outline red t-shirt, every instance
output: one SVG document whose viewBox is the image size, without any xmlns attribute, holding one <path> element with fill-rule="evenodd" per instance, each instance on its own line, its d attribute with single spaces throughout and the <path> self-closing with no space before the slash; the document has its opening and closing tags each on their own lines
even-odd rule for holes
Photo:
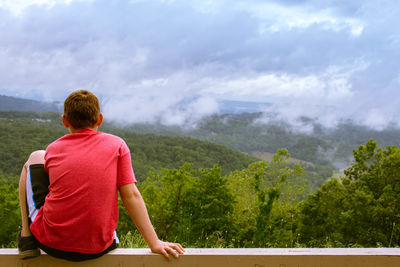
<svg viewBox="0 0 400 267">
<path fill-rule="evenodd" d="M 118 188 L 123 185 L 136 182 L 132 168 L 130 152 L 125 142 L 120 137 L 88 129 L 85 129 L 73 134 L 67 134 L 49 145 L 46 150 L 45 159 L 45 169 L 50 175 L 49 193 L 46 198 L 45 203 L 40 209 L 30 228 L 35 237 L 44 245 L 58 250 L 94 254 L 102 252 L 113 242 L 114 234 L 118 221 Z"/>
</svg>

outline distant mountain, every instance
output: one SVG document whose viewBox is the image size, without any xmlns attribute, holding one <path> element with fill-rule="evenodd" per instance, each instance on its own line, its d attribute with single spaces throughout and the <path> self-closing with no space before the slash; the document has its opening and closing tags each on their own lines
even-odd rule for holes
<svg viewBox="0 0 400 267">
<path fill-rule="evenodd" d="M 221 114 L 230 114 L 251 113 L 255 113 L 262 112 L 266 107 L 270 107 L 272 105 L 271 103 L 255 102 L 240 101 L 227 100 L 223 100 L 219 101 L 219 102 Z"/>
<path fill-rule="evenodd" d="M 390 146 L 398 146 L 400 142 L 400 128 L 389 128 L 382 130 L 376 130 L 348 121 L 338 124 L 336 128 L 326 128 L 312 119 L 303 118 L 304 127 L 308 130 L 299 129 L 286 122 L 262 122 L 263 113 L 258 113 L 224 114 L 207 117 L 200 120 L 195 128 L 189 128 L 174 126 L 167 126 L 160 124 L 134 124 L 126 127 L 133 131 L 139 133 L 151 133 L 161 135 L 190 136 L 190 137 L 215 143 L 261 158 L 269 153 L 275 153 L 278 148 L 286 148 L 294 158 L 307 162 L 323 166 L 333 165 L 340 171 L 348 167 L 353 159 L 353 149 L 373 138 L 381 147 Z"/>
<path fill-rule="evenodd" d="M 132 162 L 136 178 L 140 181 L 145 180 L 149 171 L 160 174 L 164 168 L 170 169 L 178 168 L 187 162 L 195 169 L 202 168 L 211 168 L 217 163 L 221 168 L 222 174 L 226 175 L 233 171 L 247 168 L 250 163 L 257 161 L 256 158 L 214 143 L 207 142 L 192 138 L 186 137 L 160 136 L 152 134 L 139 134 L 119 128 L 113 127 L 106 123 L 99 130 L 117 135 L 123 138 L 132 151 Z M 0 181 L 3 179 L 15 181 L 28 155 L 34 150 L 46 148 L 48 144 L 67 133 L 61 122 L 59 113 L 47 112 L 17 111 L 0 111 L 0 159 Z"/>
<path fill-rule="evenodd" d="M 303 161 L 319 165 L 334 165 L 338 170 L 342 170 L 348 166 L 353 159 L 352 154 L 353 149 L 357 148 L 360 144 L 364 144 L 370 139 L 376 140 L 380 146 L 400 145 L 400 128 L 389 128 L 378 131 L 346 120 L 333 129 L 328 129 L 309 118 L 303 118 L 303 124 L 307 131 L 295 127 L 285 122 L 273 122 L 263 123 L 261 119 L 263 115 L 260 111 L 271 105 L 270 103 L 247 102 L 243 101 L 219 100 L 221 114 L 216 114 L 202 119 L 197 122 L 197 127 L 173 126 L 167 126 L 160 123 L 138 123 L 125 126 L 125 130 L 133 131 L 137 133 L 170 136 L 190 137 L 218 144 L 252 155 L 268 155 L 268 153 L 275 153 L 278 148 L 287 148 L 293 157 Z M 54 111 L 61 112 L 61 104 L 36 101 L 0 95 L 0 110 L 34 111 L 38 112 L 45 111 Z M 7 115 L 20 117 L 20 113 Z M 110 120 L 104 125 L 113 124 Z M 59 115 L 55 114 L 58 120 Z"/>
<path fill-rule="evenodd" d="M 50 102 L 44 102 L 33 100 L 26 99 L 0 95 L 0 110 L 6 111 L 5 110 L 27 111 L 50 112 L 58 112 L 62 111 L 62 107 L 63 106 L 58 103 Z"/>
<path fill-rule="evenodd" d="M 62 103 L 37 101 L 29 99 L 19 98 L 4 95 L 0 95 L 0 110 L 28 111 L 47 112 L 62 112 Z M 252 102 L 244 101 L 223 100 L 219 100 L 218 103 L 220 107 L 220 112 L 223 114 L 230 114 L 253 113 L 262 112 L 265 108 L 271 106 L 271 103 Z M 193 98 L 186 99 L 179 104 L 183 105 L 190 101 L 194 101 L 195 97 Z"/>
</svg>

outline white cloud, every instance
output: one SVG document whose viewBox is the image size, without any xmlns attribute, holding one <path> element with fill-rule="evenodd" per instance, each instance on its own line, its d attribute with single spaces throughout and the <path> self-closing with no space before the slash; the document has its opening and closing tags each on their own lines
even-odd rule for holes
<svg viewBox="0 0 400 267">
<path fill-rule="evenodd" d="M 387 111 L 377 108 L 371 108 L 373 109 L 367 111 L 365 116 L 361 122 L 363 124 L 372 128 L 374 128 L 378 130 L 382 130 L 389 126 L 393 118 L 391 118 L 391 114 Z"/>
<path fill-rule="evenodd" d="M 243 99 L 260 102 L 264 101 L 269 102 L 273 100 L 295 99 L 296 100 L 322 101 L 329 104 L 351 98 L 353 94 L 350 81 L 352 71 L 347 67 L 328 67 L 327 71 L 317 74 L 311 74 L 303 76 L 287 73 L 274 73 L 245 75 L 239 78 L 231 77 L 227 77 L 220 79 L 209 80 L 207 84 L 203 83 L 202 93 L 216 96 L 220 98 L 236 100 Z"/>
<path fill-rule="evenodd" d="M 218 103 L 213 98 L 205 97 L 200 97 L 191 101 L 186 101 L 182 103 L 183 98 L 178 97 L 174 95 L 166 96 L 159 95 L 152 97 L 141 95 L 137 96 L 133 95 L 127 95 L 125 96 L 110 96 L 103 104 L 103 112 L 107 120 L 119 123 L 151 123 L 158 122 L 164 125 L 176 125 L 195 126 L 198 120 L 206 116 L 214 114 L 218 112 Z"/>
<path fill-rule="evenodd" d="M 95 0 L 0 0 L 0 8 L 4 8 L 9 10 L 16 16 L 21 16 L 24 10 L 29 7 L 32 6 L 44 6 L 48 8 L 50 8 L 56 5 L 57 4 L 69 4 L 74 1 L 84 1 L 89 2 Z"/>
<path fill-rule="evenodd" d="M 311 134 L 313 130 L 313 126 L 310 122 L 306 122 L 301 118 L 311 118 L 315 122 L 321 124 L 325 127 L 330 128 L 336 127 L 345 117 L 343 111 L 344 111 L 341 106 L 332 106 L 320 105 L 317 103 L 290 101 L 289 102 L 275 103 L 272 106 L 265 108 L 263 117 L 259 119 L 259 122 L 264 123 L 272 123 L 284 122 L 292 126 L 295 131 Z M 349 101 L 345 102 L 349 104 Z"/>
<path fill-rule="evenodd" d="M 102 91 L 101 93 L 105 99 L 103 105 L 103 112 L 107 118 L 120 123 L 145 122 L 159 122 L 165 125 L 181 125 L 185 124 L 186 126 L 195 125 L 197 121 L 205 116 L 217 113 L 219 109 L 218 103 L 214 98 L 200 95 L 196 96 L 197 86 L 196 80 L 199 78 L 194 72 L 177 72 L 170 76 L 159 78 L 141 80 L 124 88 L 118 88 L 118 91 Z"/>
<path fill-rule="evenodd" d="M 219 112 L 219 106 L 217 101 L 213 98 L 205 96 L 206 97 L 200 97 L 194 101 L 189 105 L 187 109 L 193 116 L 196 120 L 202 117 L 211 115 Z"/>
<path fill-rule="evenodd" d="M 287 6 L 269 2 L 241 2 L 238 6 L 239 9 L 245 10 L 263 21 L 259 25 L 259 34 L 266 34 L 269 32 L 274 32 L 287 31 L 296 28 L 307 28 L 313 25 L 318 25 L 327 30 L 340 31 L 345 30 L 354 36 L 360 36 L 364 29 L 364 24 L 360 19 L 337 16 L 330 9 L 314 10 L 300 5 Z"/>
</svg>

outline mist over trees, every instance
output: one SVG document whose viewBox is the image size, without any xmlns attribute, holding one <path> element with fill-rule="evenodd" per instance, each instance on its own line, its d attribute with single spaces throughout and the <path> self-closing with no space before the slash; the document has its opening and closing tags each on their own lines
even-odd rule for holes
<svg viewBox="0 0 400 267">
<path fill-rule="evenodd" d="M 281 148 L 286 148 L 294 158 L 320 165 L 331 166 L 341 170 L 347 167 L 353 159 L 352 150 L 372 139 L 376 140 L 381 147 L 400 144 L 400 129 L 394 127 L 378 130 L 360 125 L 350 120 L 341 122 L 334 127 L 327 128 L 312 119 L 304 117 L 295 125 L 282 121 L 272 120 L 267 114 L 259 113 L 242 113 L 240 114 L 227 114 L 210 116 L 199 121 L 195 127 L 185 126 L 166 126 L 162 124 L 132 124 L 126 128 L 138 133 L 152 133 L 164 135 L 187 136 L 220 144 L 235 150 L 254 155 L 267 152 L 274 153 Z"/>
</svg>

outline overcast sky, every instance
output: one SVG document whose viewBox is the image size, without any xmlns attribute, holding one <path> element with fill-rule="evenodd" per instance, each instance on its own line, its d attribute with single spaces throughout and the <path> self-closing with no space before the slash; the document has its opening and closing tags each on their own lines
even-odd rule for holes
<svg viewBox="0 0 400 267">
<path fill-rule="evenodd" d="M 339 120 L 351 118 L 359 123 L 381 129 L 394 124 L 400 124 L 400 6 L 398 0 L 278 0 L 274 1 L 248 0 L 32 0 L 0 0 L 0 94 L 38 99 L 63 101 L 70 92 L 77 89 L 89 89 L 100 96 L 106 117 L 123 121 L 153 121 L 160 118 L 166 124 L 182 123 L 186 120 L 199 118 L 219 111 L 218 101 L 224 99 L 274 103 L 265 110 L 277 112 L 279 118 L 291 122 L 301 115 L 309 116 L 328 126 L 334 126 Z"/>
</svg>

